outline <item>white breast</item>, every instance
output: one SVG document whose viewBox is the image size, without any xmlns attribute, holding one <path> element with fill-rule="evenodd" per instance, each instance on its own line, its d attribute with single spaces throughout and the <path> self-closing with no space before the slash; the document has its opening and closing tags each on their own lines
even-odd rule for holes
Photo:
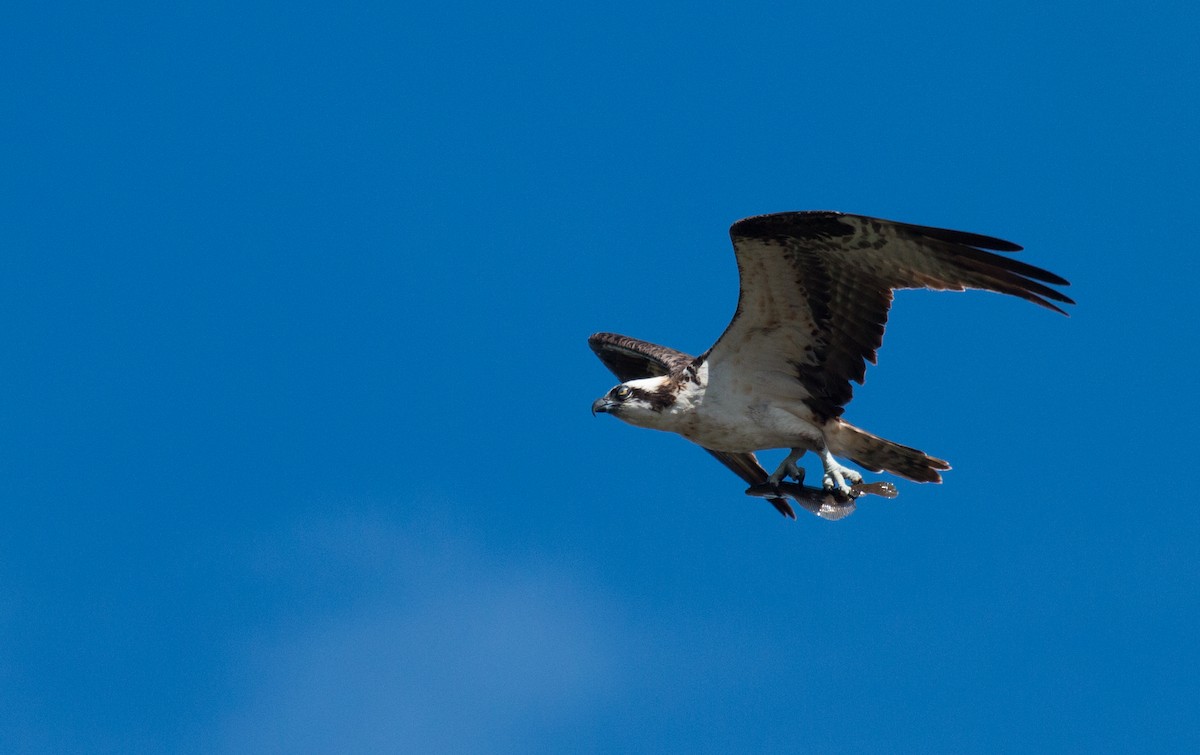
<svg viewBox="0 0 1200 755">
<path fill-rule="evenodd" d="M 706 448 L 730 452 L 747 452 L 769 448 L 813 447 L 821 437 L 821 431 L 812 420 L 810 412 L 796 392 L 797 381 L 791 376 L 752 375 L 747 379 L 722 374 L 710 375 L 708 363 L 703 363 L 697 373 L 698 383 L 687 385 L 672 409 L 671 429 Z"/>
</svg>

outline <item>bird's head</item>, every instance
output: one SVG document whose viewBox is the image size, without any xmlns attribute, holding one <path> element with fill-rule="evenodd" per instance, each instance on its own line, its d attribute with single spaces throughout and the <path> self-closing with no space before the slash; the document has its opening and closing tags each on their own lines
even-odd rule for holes
<svg viewBox="0 0 1200 755">
<path fill-rule="evenodd" d="M 636 426 L 656 428 L 662 426 L 668 419 L 665 415 L 667 411 L 675 402 L 675 393 L 667 376 L 663 376 L 627 381 L 616 386 L 592 404 L 592 413 L 607 413 Z"/>
</svg>

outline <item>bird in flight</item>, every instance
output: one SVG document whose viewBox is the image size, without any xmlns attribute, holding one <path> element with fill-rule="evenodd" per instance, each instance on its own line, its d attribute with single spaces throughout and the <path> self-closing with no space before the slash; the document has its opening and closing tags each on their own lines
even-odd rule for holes
<svg viewBox="0 0 1200 755">
<path fill-rule="evenodd" d="M 803 211 L 760 215 L 737 221 L 729 228 L 741 279 L 737 309 L 725 332 L 698 358 L 670 348 L 611 333 L 596 333 L 588 339 L 592 349 L 621 382 L 592 404 L 593 413 L 607 413 L 636 426 L 676 433 L 699 445 L 761 492 L 782 514 L 795 518 L 784 492 L 803 482 L 804 470 L 796 463 L 806 451 L 816 452 L 823 466 L 823 489 L 847 499 L 863 476 L 834 458 L 843 457 L 872 472 L 887 472 L 916 482 L 939 482 L 949 463 L 914 448 L 878 437 L 847 422 L 841 415 L 852 396 L 852 382 L 863 383 L 867 362 L 875 363 L 895 289 L 951 290 L 980 289 L 1016 296 L 1065 315 L 1059 304 L 1075 304 L 1051 285 L 1068 286 L 1067 280 L 1042 269 L 993 252 L 1020 252 L 1021 246 L 992 237 L 829 211 Z M 785 447 L 790 452 L 769 476 L 754 451 Z"/>
</svg>

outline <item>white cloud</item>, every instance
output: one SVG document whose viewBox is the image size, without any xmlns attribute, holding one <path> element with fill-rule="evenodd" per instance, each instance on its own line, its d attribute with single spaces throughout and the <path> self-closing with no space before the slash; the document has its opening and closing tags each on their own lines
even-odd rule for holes
<svg viewBox="0 0 1200 755">
<path fill-rule="evenodd" d="M 496 562 L 459 538 L 435 537 L 380 522 L 341 521 L 305 528 L 287 546 L 265 559 L 279 569 L 303 572 L 328 567 L 345 572 L 374 572 L 374 586 L 349 609 L 306 622 L 299 629 L 268 639 L 248 660 L 248 704 L 229 721 L 224 738 L 228 751 L 344 752 L 514 750 L 539 731 L 564 727 L 616 693 L 626 660 L 620 645 L 624 622 L 606 599 L 581 582 L 545 566 Z"/>
</svg>

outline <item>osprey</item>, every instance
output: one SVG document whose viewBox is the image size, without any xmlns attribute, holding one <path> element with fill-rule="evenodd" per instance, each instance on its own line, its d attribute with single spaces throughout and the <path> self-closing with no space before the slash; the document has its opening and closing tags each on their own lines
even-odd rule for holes
<svg viewBox="0 0 1200 755">
<path fill-rule="evenodd" d="M 988 251 L 1017 252 L 1021 246 L 992 237 L 829 211 L 764 214 L 737 221 L 729 228 L 740 275 L 739 299 L 733 319 L 715 344 L 697 358 L 670 348 L 611 333 L 597 333 L 588 338 L 592 350 L 622 382 L 592 404 L 593 413 L 607 413 L 635 426 L 674 432 L 701 446 L 753 486 L 770 485 L 768 499 L 783 514 L 795 518 L 783 492 L 804 478 L 797 462 L 806 451 L 816 452 L 824 468 L 823 488 L 846 498 L 862 475 L 834 460 L 841 456 L 872 472 L 884 471 L 918 482 L 939 482 L 950 464 L 914 448 L 880 438 L 842 419 L 844 408 L 852 396 L 852 382 L 863 383 L 867 362 L 875 363 L 895 289 L 916 288 L 959 291 L 970 288 L 1013 295 L 1066 315 L 1054 302 L 1073 304 L 1073 300 L 1046 284 L 1068 286 L 1068 281 L 1043 269 Z M 756 459 L 755 450 L 787 448 L 789 453 L 770 476 Z"/>
</svg>

